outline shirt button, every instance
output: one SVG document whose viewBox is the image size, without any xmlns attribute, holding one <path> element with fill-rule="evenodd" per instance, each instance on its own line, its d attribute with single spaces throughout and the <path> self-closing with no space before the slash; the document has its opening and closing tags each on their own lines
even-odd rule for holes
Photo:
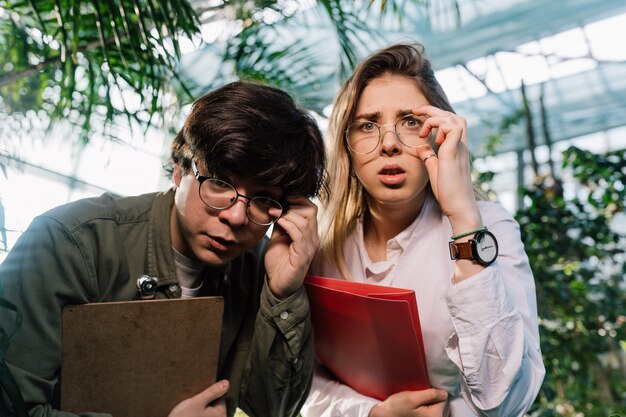
<svg viewBox="0 0 626 417">
<path fill-rule="evenodd" d="M 178 288 L 178 285 L 176 284 L 171 284 L 169 287 L 169 291 L 172 292 L 176 292 Z"/>
<path fill-rule="evenodd" d="M 456 317 L 459 313 L 459 309 L 456 307 L 450 307 L 450 312 L 453 317 Z"/>
<path fill-rule="evenodd" d="M 289 317 L 289 313 L 286 311 L 284 311 L 280 313 L 280 318 L 284 320 L 285 320 Z"/>
</svg>

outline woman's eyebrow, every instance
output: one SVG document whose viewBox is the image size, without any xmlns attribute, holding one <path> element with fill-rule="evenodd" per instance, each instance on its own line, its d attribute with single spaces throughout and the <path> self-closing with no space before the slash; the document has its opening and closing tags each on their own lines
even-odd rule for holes
<svg viewBox="0 0 626 417">
<path fill-rule="evenodd" d="M 381 113 L 379 112 L 374 112 L 370 113 L 365 113 L 359 114 L 354 117 L 354 120 L 357 120 L 362 119 L 372 121 L 376 121 L 381 117 Z"/>
<path fill-rule="evenodd" d="M 354 117 L 354 120 L 365 120 L 377 122 L 382 116 L 381 112 L 377 111 L 378 112 L 365 113 L 359 114 Z M 401 109 L 396 112 L 396 117 L 398 118 L 406 116 L 413 113 L 411 109 Z"/>
</svg>

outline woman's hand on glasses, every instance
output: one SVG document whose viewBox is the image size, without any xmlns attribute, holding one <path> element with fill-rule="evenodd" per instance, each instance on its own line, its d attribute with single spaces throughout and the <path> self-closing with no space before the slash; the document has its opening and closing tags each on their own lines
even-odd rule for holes
<svg viewBox="0 0 626 417">
<path fill-rule="evenodd" d="M 432 190 L 444 213 L 449 219 L 454 229 L 469 230 L 482 226 L 472 183 L 466 120 L 457 114 L 443 110 L 433 106 L 423 106 L 412 111 L 417 115 L 427 115 L 422 128 L 422 134 L 427 135 L 436 130 L 434 141 L 417 148 L 417 155 L 424 164 L 428 172 Z"/>
</svg>

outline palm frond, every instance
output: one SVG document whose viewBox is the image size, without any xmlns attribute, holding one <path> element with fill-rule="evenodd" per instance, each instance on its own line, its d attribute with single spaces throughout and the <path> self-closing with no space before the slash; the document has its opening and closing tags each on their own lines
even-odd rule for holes
<svg viewBox="0 0 626 417">
<path fill-rule="evenodd" d="M 180 36 L 192 37 L 199 33 L 199 20 L 186 0 L 82 0 L 30 0 L 26 2 L 4 2 L 0 14 L 0 47 L 10 53 L 0 56 L 0 111 L 9 114 L 43 110 L 50 116 L 50 121 L 64 120 L 88 130 L 81 135 L 86 141 L 93 126 L 92 117 L 99 117 L 105 125 L 121 114 L 131 120 L 140 120 L 138 113 L 147 112 L 151 122 L 153 113 L 161 111 L 162 100 L 158 97 L 171 89 L 177 62 L 181 54 L 179 44 Z M 128 94 L 140 97 L 139 109 L 123 98 Z M 111 103 L 112 92 L 122 99 Z M 105 107 L 105 112 L 93 111 Z"/>
<path fill-rule="evenodd" d="M 319 112 L 331 102 L 337 87 L 352 71 L 362 56 L 370 51 L 373 45 L 382 46 L 386 41 L 384 35 L 377 31 L 375 25 L 369 27 L 362 24 L 368 20 L 377 19 L 380 15 L 377 10 L 364 8 L 362 3 L 343 2 L 339 0 L 320 0 L 315 8 L 287 15 L 275 3 L 267 7 L 275 12 L 284 14 L 270 24 L 263 20 L 263 12 L 259 10 L 240 11 L 238 15 L 245 21 L 240 32 L 228 40 L 220 55 L 215 54 L 216 46 L 207 47 L 205 62 L 220 60 L 221 66 L 213 79 L 207 80 L 203 72 L 203 78 L 191 76 L 197 92 L 214 88 L 233 78 L 248 78 L 264 82 L 286 90 L 304 105 Z M 187 72 L 184 66 L 181 71 Z"/>
<path fill-rule="evenodd" d="M 276 0 L 233 0 L 210 6 L 202 0 L 4 0 L 0 5 L 0 49 L 7 52 L 0 56 L 0 115 L 23 115 L 14 119 L 28 128 L 28 117 L 47 115 L 51 121 L 64 120 L 78 127 L 84 142 L 98 129 L 102 130 L 119 116 L 143 125 L 153 123 L 164 110 L 166 96 L 175 90 L 181 102 L 192 101 L 200 92 L 236 78 L 254 78 L 280 87 L 290 92 L 301 102 L 319 111 L 330 103 L 337 87 L 351 72 L 360 59 L 374 48 L 385 44 L 387 40 L 380 30 L 382 20 L 390 15 L 401 23 L 406 7 L 421 7 L 427 15 L 432 2 L 425 0 L 317 0 L 313 9 L 294 9 L 293 3 Z M 199 39 L 200 15 L 213 20 L 229 19 L 239 25 L 240 30 L 219 44 L 204 45 L 213 61 L 206 64 L 216 70 L 209 80 L 204 73 L 195 81 L 179 63 L 183 54 L 180 45 L 183 37 Z M 0 136 L 14 130 L 0 126 Z"/>
</svg>

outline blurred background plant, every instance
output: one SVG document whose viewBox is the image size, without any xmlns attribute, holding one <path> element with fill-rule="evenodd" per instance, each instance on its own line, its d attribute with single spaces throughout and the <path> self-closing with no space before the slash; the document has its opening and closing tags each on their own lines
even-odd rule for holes
<svg viewBox="0 0 626 417">
<path fill-rule="evenodd" d="M 357 6 L 341 0 L 305 1 L 264 0 L 260 1 L 233 0 L 229 1 L 131 0 L 86 1 L 44 0 L 33 1 L 1 0 L 0 6 L 0 110 L 0 140 L 16 139 L 23 132 L 44 135 L 52 122 L 64 121 L 75 127 L 68 136 L 86 144 L 92 134 L 103 134 L 115 140 L 118 133 L 113 122 L 117 115 L 126 118 L 130 126 L 161 126 L 169 111 L 177 112 L 201 93 L 236 78 L 254 79 L 284 88 L 313 110 L 320 111 L 328 104 L 328 95 L 316 96 L 321 81 L 316 60 L 320 59 L 319 47 L 296 39 L 275 47 L 276 39 L 284 39 L 284 24 L 299 8 L 316 6 L 320 12 L 310 25 L 319 25 L 320 20 L 329 23 L 335 28 L 338 52 L 336 56 L 337 70 L 324 76 L 345 76 L 357 61 L 357 53 L 375 38 L 362 38 L 368 28 L 361 24 L 370 7 L 384 11 L 397 11 L 403 1 L 385 0 L 379 5 L 374 1 Z M 203 68 L 204 81 L 191 91 L 180 75 L 181 49 L 196 44 L 214 48 L 221 58 L 213 73 Z M 224 24 L 211 44 L 202 41 L 202 25 Z"/>
<path fill-rule="evenodd" d="M 603 417 L 626 413 L 626 265 L 626 230 L 614 227 L 619 219 L 624 224 L 624 205 L 626 201 L 626 150 L 599 155 L 572 146 L 564 152 L 563 168 L 571 172 L 581 186 L 576 194 L 568 197 L 555 190 L 559 180 L 555 178 L 540 178 L 536 185 L 522 190 L 525 206 L 515 214 L 521 226 L 522 236 L 536 279 L 542 353 L 547 373 L 540 395 L 533 408 L 532 416 L 572 416 Z"/>
<path fill-rule="evenodd" d="M 602 417 L 626 414 L 626 212 L 626 149 L 597 154 L 571 145 L 562 154 L 560 168 L 553 159 L 551 133 L 547 124 L 542 95 L 534 102 L 527 97 L 522 83 L 522 102 L 518 109 L 502 119 L 486 144 L 490 152 L 496 153 L 503 133 L 508 132 L 512 126 L 521 126 L 529 154 L 532 182 L 518 190 L 521 204 L 515 214 L 535 278 L 538 306 L 540 340 L 546 375 L 541 391 L 529 413 L 533 417 Z M 477 172 L 477 179 L 488 187 L 494 176 L 490 171 Z M 547 146 L 546 160 L 539 164 L 538 147 L 539 141 Z M 540 132 L 536 132 L 531 121 L 539 118 Z"/>
<path fill-rule="evenodd" d="M 180 56 L 179 42 L 181 37 L 191 38 L 198 33 L 199 21 L 187 1 L 154 0 L 68 1 L 49 0 L 27 1 L 8 1 L 0 2 L 0 90 L 0 137 L 14 139 L 24 132 L 32 134 L 45 134 L 51 123 L 62 120 L 75 127 L 68 136 L 86 143 L 94 132 L 104 133 L 115 139 L 115 133 L 109 130 L 115 116 L 123 116 L 144 126 L 153 122 L 168 106 L 168 97 L 173 91 L 173 82 L 177 77 L 176 67 Z M 186 93 L 182 83 L 181 94 Z"/>
</svg>

